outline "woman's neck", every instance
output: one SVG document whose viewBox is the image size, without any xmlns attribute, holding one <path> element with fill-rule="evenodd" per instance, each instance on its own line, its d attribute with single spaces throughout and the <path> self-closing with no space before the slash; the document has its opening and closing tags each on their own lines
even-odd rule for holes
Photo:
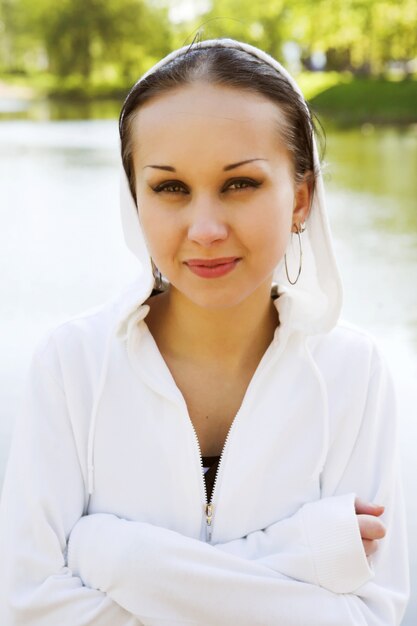
<svg viewBox="0 0 417 626">
<path fill-rule="evenodd" d="M 263 286 L 236 306 L 222 309 L 212 309 L 200 307 L 172 288 L 166 292 L 149 300 L 150 308 L 146 321 L 162 354 L 177 360 L 186 359 L 199 365 L 218 363 L 221 354 L 221 366 L 229 371 L 237 371 L 257 364 L 266 350 L 272 339 L 276 328 L 279 323 L 277 311 L 270 296 L 270 289 Z"/>
</svg>

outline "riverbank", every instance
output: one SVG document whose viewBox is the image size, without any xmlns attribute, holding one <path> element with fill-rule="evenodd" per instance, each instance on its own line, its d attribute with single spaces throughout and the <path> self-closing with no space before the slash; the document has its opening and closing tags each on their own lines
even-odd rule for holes
<svg viewBox="0 0 417 626">
<path fill-rule="evenodd" d="M 25 88 L 26 96 L 32 99 L 71 100 L 82 102 L 104 99 L 108 100 L 121 98 L 125 96 L 130 86 L 129 82 L 121 78 L 112 80 L 94 79 L 88 81 L 80 75 L 75 75 L 62 78 L 50 74 L 45 73 L 41 74 L 8 76 L 0 76 L 0 97 L 5 93 L 15 94 Z"/>
<path fill-rule="evenodd" d="M 298 81 L 313 110 L 340 125 L 352 125 L 368 123 L 405 125 L 417 123 L 417 78 L 404 80 L 396 80 L 365 78 L 358 78 L 348 74 L 340 74 L 333 72 L 319 72 L 315 73 L 303 73 L 298 76 Z M 44 74 L 30 77 L 0 77 L 0 100 L 6 101 L 10 99 L 28 101 L 46 100 L 57 103 L 83 104 L 113 100 L 121 103 L 129 90 L 131 83 L 120 79 L 109 82 L 87 82 L 79 76 L 75 76 L 59 80 L 53 76 Z"/>
<path fill-rule="evenodd" d="M 332 85 L 317 93 L 309 100 L 313 110 L 327 117 L 340 124 L 361 124 L 365 123 L 382 124 L 417 124 L 417 79 L 412 79 L 397 81 L 378 79 L 369 79 L 353 78 L 348 82 L 341 82 Z"/>
</svg>

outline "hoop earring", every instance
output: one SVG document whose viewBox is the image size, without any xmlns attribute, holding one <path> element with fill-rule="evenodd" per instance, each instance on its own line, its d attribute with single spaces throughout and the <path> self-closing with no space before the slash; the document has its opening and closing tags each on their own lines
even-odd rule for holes
<svg viewBox="0 0 417 626">
<path fill-rule="evenodd" d="M 295 224 L 296 232 L 298 237 L 299 247 L 299 267 L 296 279 L 293 281 L 289 278 L 288 270 L 286 254 L 284 256 L 286 275 L 288 280 L 291 285 L 295 285 L 297 282 L 301 273 L 302 267 L 302 246 L 301 237 L 300 233 L 304 232 L 305 228 L 305 223 L 300 223 L 300 225 Z M 292 231 L 291 236 L 294 235 Z"/>
</svg>

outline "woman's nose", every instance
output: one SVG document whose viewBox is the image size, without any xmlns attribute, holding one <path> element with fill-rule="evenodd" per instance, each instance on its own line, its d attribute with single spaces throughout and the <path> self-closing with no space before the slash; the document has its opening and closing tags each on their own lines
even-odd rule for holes
<svg viewBox="0 0 417 626">
<path fill-rule="evenodd" d="M 209 200 L 205 200 L 195 204 L 191 213 L 190 221 L 188 231 L 188 238 L 197 243 L 204 246 L 208 246 L 217 241 L 221 241 L 227 238 L 228 234 L 228 228 L 222 213 L 221 207 L 217 206 L 215 202 Z"/>
</svg>

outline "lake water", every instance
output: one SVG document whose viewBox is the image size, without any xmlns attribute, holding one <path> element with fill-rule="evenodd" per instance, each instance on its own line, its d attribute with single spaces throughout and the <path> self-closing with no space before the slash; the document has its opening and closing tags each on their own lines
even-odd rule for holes
<svg viewBox="0 0 417 626">
<path fill-rule="evenodd" d="M 0 485 L 3 477 L 14 417 L 17 412 L 28 364 L 35 345 L 48 329 L 68 317 L 105 300 L 134 279 L 136 270 L 135 258 L 125 249 L 118 217 L 118 140 L 116 119 L 50 120 L 50 109 L 41 105 L 35 119 L 3 119 L 0 123 L 0 161 L 1 225 L 0 240 L 1 328 L 0 381 Z M 401 452 L 408 518 L 413 594 L 403 626 L 414 626 L 417 622 L 417 477 L 415 455 L 417 427 L 417 127 L 376 129 L 370 126 L 352 130 L 338 130 L 329 126 L 327 130 L 327 148 L 325 176 L 329 212 L 345 287 L 344 317 L 364 327 L 376 336 L 389 362 L 395 380 L 399 402 Z M 112 110 L 107 108 L 103 117 L 111 117 Z M 71 118 L 77 118 L 72 108 Z"/>
</svg>

